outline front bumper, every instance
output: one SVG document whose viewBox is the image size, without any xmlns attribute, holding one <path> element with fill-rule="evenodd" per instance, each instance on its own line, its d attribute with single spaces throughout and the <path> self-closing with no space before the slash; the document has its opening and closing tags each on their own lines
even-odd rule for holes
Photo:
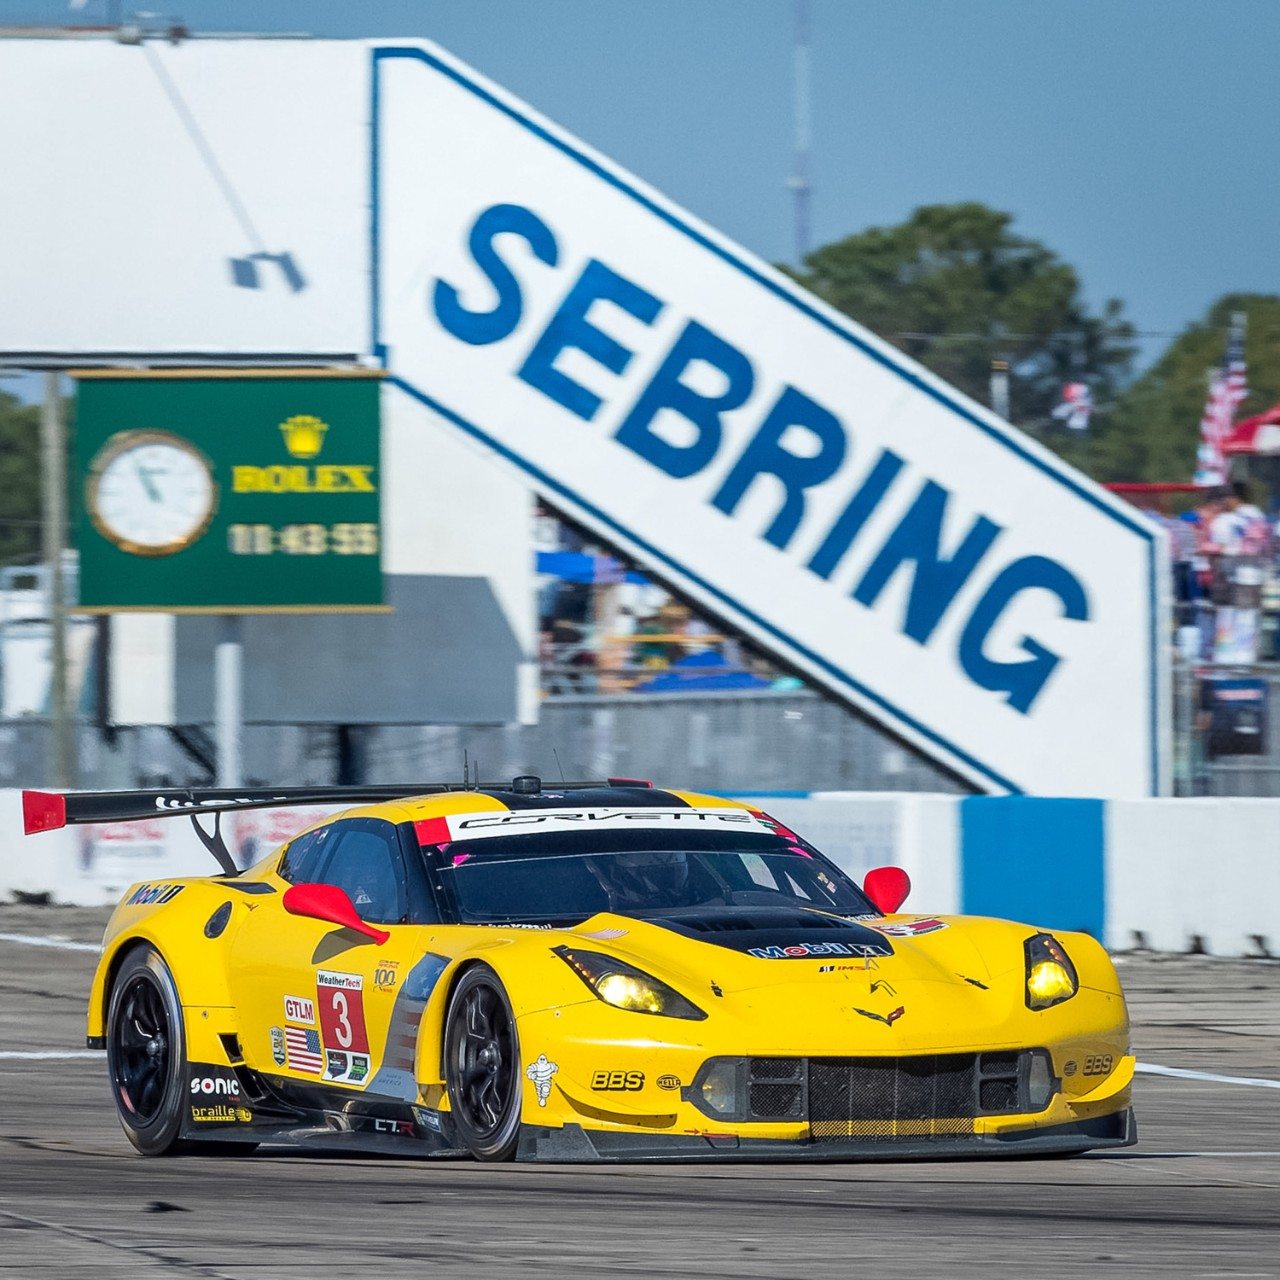
<svg viewBox="0 0 1280 1280">
<path fill-rule="evenodd" d="M 748 1162 L 787 1161 L 827 1161 L 977 1158 L 1070 1154 L 1097 1149 L 1134 1145 L 1138 1135 L 1131 1107 L 1111 1114 L 1062 1124 L 930 1137 L 926 1142 L 912 1137 L 866 1140 L 760 1138 L 727 1133 L 659 1134 L 587 1129 L 573 1123 L 557 1129 L 523 1124 L 517 1160 L 566 1163 L 712 1160 Z"/>
</svg>

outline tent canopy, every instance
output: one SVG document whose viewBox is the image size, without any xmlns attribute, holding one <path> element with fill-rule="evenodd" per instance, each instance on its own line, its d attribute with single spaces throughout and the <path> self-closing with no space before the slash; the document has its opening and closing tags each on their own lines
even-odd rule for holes
<svg viewBox="0 0 1280 1280">
<path fill-rule="evenodd" d="M 1226 454 L 1255 454 L 1270 455 L 1280 453 L 1280 403 L 1265 412 L 1243 420 L 1235 426 L 1224 442 L 1223 449 Z"/>
</svg>

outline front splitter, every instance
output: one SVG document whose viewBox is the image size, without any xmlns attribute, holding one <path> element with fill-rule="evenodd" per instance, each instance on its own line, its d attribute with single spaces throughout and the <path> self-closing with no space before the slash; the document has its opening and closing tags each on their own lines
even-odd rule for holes
<svg viewBox="0 0 1280 1280">
<path fill-rule="evenodd" d="M 924 1141 L 914 1138 L 793 1140 L 763 1139 L 727 1134 L 645 1134 L 585 1129 L 577 1124 L 554 1128 L 522 1125 L 517 1160 L 567 1163 L 713 1160 L 748 1162 L 849 1162 L 1054 1155 L 1133 1145 L 1137 1139 L 1136 1123 L 1131 1108 L 1110 1115 L 1055 1126 L 976 1134 L 938 1136 Z"/>
</svg>

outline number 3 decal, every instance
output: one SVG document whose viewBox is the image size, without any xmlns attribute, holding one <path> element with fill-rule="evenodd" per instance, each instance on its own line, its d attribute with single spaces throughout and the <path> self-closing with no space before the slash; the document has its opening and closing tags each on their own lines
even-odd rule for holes
<svg viewBox="0 0 1280 1280">
<path fill-rule="evenodd" d="M 351 1049 L 353 1038 L 352 1029 L 348 1014 L 348 1004 L 346 994 L 340 991 L 334 991 L 332 1001 L 337 1020 L 337 1026 L 335 1030 L 335 1037 L 340 1047 L 344 1049 Z"/>
<path fill-rule="evenodd" d="M 332 972 L 320 970 L 317 975 L 317 1005 L 325 1048 L 368 1054 L 369 1050 L 363 1004 L 363 978 L 359 975 Z"/>
</svg>

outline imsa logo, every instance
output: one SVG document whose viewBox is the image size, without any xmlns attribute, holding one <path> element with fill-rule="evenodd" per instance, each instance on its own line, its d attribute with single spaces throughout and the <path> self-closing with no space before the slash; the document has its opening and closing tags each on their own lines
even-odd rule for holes
<svg viewBox="0 0 1280 1280">
<path fill-rule="evenodd" d="M 646 1075 L 641 1071 L 601 1070 L 593 1073 L 591 1087 L 593 1091 L 627 1092 L 643 1090 Z"/>
</svg>

